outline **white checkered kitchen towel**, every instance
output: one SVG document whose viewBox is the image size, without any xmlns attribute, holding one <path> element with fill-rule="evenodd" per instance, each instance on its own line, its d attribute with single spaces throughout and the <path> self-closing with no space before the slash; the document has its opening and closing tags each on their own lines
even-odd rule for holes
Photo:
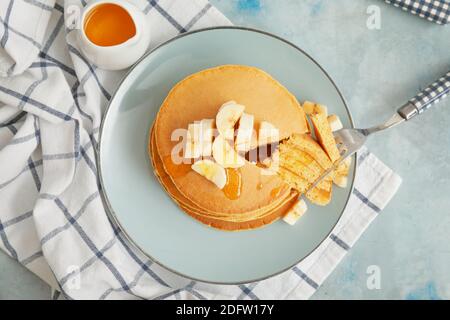
<svg viewBox="0 0 450 320">
<path fill-rule="evenodd" d="M 0 227 L 0 248 L 70 299 L 127 298 L 165 299 L 184 298 L 211 299 L 215 298 L 264 299 L 309 298 L 331 272 L 371 222 L 387 204 L 400 185 L 400 178 L 374 156 L 366 151 L 360 154 L 359 174 L 354 192 L 345 214 L 329 238 L 310 256 L 291 270 L 275 277 L 261 282 L 235 286 L 219 286 L 190 281 L 173 274 L 153 263 L 129 246 L 118 229 L 112 227 L 107 217 L 98 191 L 95 157 L 99 126 L 104 108 L 124 73 L 99 70 L 83 57 L 75 40 L 74 32 L 65 28 L 64 12 L 69 2 L 47 0 L 2 0 L 0 4 L 0 44 Z M 139 1 L 134 3 L 145 12 L 151 24 L 153 37 L 152 47 L 180 33 L 193 29 L 217 25 L 230 25 L 229 21 L 205 0 L 186 1 L 180 0 Z M 84 1 L 70 1 L 80 6 L 85 5 Z"/>
</svg>

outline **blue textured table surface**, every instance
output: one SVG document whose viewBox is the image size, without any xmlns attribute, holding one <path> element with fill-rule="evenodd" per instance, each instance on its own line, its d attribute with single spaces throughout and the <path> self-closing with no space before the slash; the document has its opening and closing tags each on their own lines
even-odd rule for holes
<svg viewBox="0 0 450 320">
<path fill-rule="evenodd" d="M 329 73 L 344 94 L 358 126 L 366 126 L 382 121 L 422 87 L 435 80 L 450 69 L 450 27 L 440 26 L 404 12 L 379 0 L 302 0 L 259 1 L 255 0 L 212 0 L 214 4 L 235 24 L 262 29 L 274 33 L 291 41 L 313 56 Z M 432 110 L 404 125 L 374 137 L 369 142 L 370 150 L 402 176 L 403 183 L 398 193 L 389 205 L 378 217 L 314 296 L 317 299 L 450 299 L 450 293 L 450 196 L 450 98 Z M 51 289 L 5 255 L 0 252 L 0 299 L 13 298 L 49 298 Z M 371 266 L 378 266 L 380 271 L 380 289 L 369 290 L 367 269 Z M 377 6 L 380 11 L 380 29 L 369 29 L 367 24 Z"/>
</svg>

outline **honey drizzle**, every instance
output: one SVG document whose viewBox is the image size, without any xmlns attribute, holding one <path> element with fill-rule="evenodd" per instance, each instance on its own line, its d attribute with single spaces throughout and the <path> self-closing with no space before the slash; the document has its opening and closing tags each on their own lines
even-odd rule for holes
<svg viewBox="0 0 450 320">
<path fill-rule="evenodd" d="M 173 162 L 171 155 L 169 155 L 164 157 L 163 161 L 165 168 L 171 177 L 175 178 L 179 178 L 185 176 L 191 169 L 191 163 L 185 163 L 177 164 Z"/>
<path fill-rule="evenodd" d="M 264 185 L 263 186 L 262 175 L 261 171 L 260 171 L 257 184 L 256 185 L 256 190 L 258 190 L 258 191 L 262 189 Z"/>
<path fill-rule="evenodd" d="M 273 199 L 277 198 L 281 193 L 282 189 L 282 186 L 278 186 L 278 187 L 272 189 L 270 194 L 272 198 Z"/>
<path fill-rule="evenodd" d="M 225 186 L 222 190 L 226 197 L 231 200 L 235 200 L 239 198 L 241 194 L 242 186 L 242 176 L 240 170 L 238 169 L 227 168 L 226 170 L 227 176 L 227 181 Z"/>
</svg>

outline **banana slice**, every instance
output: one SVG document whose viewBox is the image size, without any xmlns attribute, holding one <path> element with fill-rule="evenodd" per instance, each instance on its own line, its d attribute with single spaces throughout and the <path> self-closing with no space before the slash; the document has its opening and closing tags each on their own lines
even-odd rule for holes
<svg viewBox="0 0 450 320">
<path fill-rule="evenodd" d="M 305 201 L 303 199 L 299 199 L 297 203 L 293 206 L 283 218 L 283 220 L 287 223 L 291 225 L 294 225 L 299 219 L 307 210 L 307 205 Z"/>
<path fill-rule="evenodd" d="M 201 155 L 201 145 L 193 141 L 189 141 L 189 139 L 185 144 L 183 157 L 186 159 L 195 159 L 200 157 Z"/>
<path fill-rule="evenodd" d="M 279 169 L 280 155 L 278 148 L 271 156 L 266 158 L 261 161 L 261 163 L 264 167 L 261 171 L 261 175 L 273 175 L 277 174 Z"/>
<path fill-rule="evenodd" d="M 230 144 L 223 136 L 219 135 L 214 140 L 212 147 L 212 153 L 215 160 L 220 165 L 225 168 L 237 168 L 241 167 L 245 165 L 245 161 L 234 149 Z"/>
<path fill-rule="evenodd" d="M 228 140 L 234 140 L 234 127 L 237 122 L 240 118 L 244 111 L 245 107 L 242 105 L 238 104 L 234 101 L 230 101 L 223 104 L 219 110 L 216 116 L 216 126 L 220 134 Z"/>
<path fill-rule="evenodd" d="M 243 113 L 240 118 L 237 133 L 235 144 L 236 150 L 245 152 L 250 150 L 252 146 L 252 140 L 254 120 L 254 116 L 246 113 Z"/>
<path fill-rule="evenodd" d="M 332 132 L 339 130 L 343 128 L 343 125 L 339 117 L 338 116 L 333 114 L 328 116 L 327 119 L 331 128 Z"/>
<path fill-rule="evenodd" d="M 199 142 L 201 137 L 201 124 L 199 121 L 195 121 L 195 122 L 188 125 L 188 139 L 193 140 L 191 141 Z"/>
<path fill-rule="evenodd" d="M 271 156 L 266 158 L 261 161 L 262 165 L 266 167 L 267 168 L 271 167 L 275 165 L 279 166 L 280 157 L 280 153 L 278 149 L 274 151 Z"/>
<path fill-rule="evenodd" d="M 258 133 L 258 145 L 260 146 L 267 145 L 272 143 L 279 142 L 279 131 L 274 125 L 269 122 L 265 121 L 261 121 Z"/>
<path fill-rule="evenodd" d="M 304 112 L 308 115 L 309 115 L 313 113 L 315 104 L 314 103 L 309 101 L 306 101 L 304 102 L 302 108 L 303 106 Z"/>
<path fill-rule="evenodd" d="M 326 106 L 314 103 L 310 101 L 305 101 L 303 104 L 303 108 L 305 113 L 308 115 L 310 115 L 314 113 L 323 113 L 326 117 L 328 114 L 328 110 Z"/>
<path fill-rule="evenodd" d="M 352 158 L 348 157 L 350 158 L 347 158 L 335 169 L 333 177 L 333 183 L 337 186 L 342 188 L 346 188 L 348 184 L 348 176 L 352 160 Z"/>
<path fill-rule="evenodd" d="M 333 177 L 333 183 L 337 186 L 342 188 L 346 188 L 348 183 L 348 177 L 346 176 L 340 175 L 336 175 L 338 176 Z"/>
<path fill-rule="evenodd" d="M 200 121 L 200 127 L 201 135 L 200 139 L 201 147 L 201 156 L 206 157 L 208 157 L 212 155 L 212 147 L 214 132 L 214 120 L 212 119 L 204 119 Z"/>
<path fill-rule="evenodd" d="M 208 159 L 199 160 L 194 163 L 191 167 L 193 170 L 215 184 L 219 189 L 223 189 L 225 187 L 227 180 L 226 170 L 221 166 L 213 161 Z"/>
<path fill-rule="evenodd" d="M 254 130 L 253 129 L 252 134 L 250 145 L 250 150 L 254 149 L 258 147 L 258 138 L 256 130 Z"/>
<path fill-rule="evenodd" d="M 184 158 L 189 159 L 193 159 L 197 158 L 201 156 L 202 148 L 201 142 L 200 140 L 201 130 L 201 126 L 200 122 L 195 122 L 190 124 L 189 123 L 188 127 L 186 139 L 186 143 L 184 147 Z"/>
</svg>

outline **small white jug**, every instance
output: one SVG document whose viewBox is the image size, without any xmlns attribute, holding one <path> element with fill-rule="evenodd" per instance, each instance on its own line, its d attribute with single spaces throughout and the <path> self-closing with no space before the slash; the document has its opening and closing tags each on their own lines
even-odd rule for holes
<svg viewBox="0 0 450 320">
<path fill-rule="evenodd" d="M 87 59 L 102 69 L 111 70 L 119 70 L 127 68 L 134 64 L 146 51 L 150 42 L 150 34 L 149 25 L 144 14 L 136 7 L 129 2 L 117 0 L 94 0 L 89 2 L 87 6 L 83 9 L 81 16 L 81 27 L 78 31 L 79 42 L 81 50 Z M 99 46 L 92 42 L 87 36 L 85 30 L 85 22 L 88 15 L 92 9 L 101 4 L 114 4 L 119 6 L 125 10 L 130 16 L 134 23 L 136 28 L 136 32 L 134 36 L 122 43 L 110 46 Z"/>
</svg>

